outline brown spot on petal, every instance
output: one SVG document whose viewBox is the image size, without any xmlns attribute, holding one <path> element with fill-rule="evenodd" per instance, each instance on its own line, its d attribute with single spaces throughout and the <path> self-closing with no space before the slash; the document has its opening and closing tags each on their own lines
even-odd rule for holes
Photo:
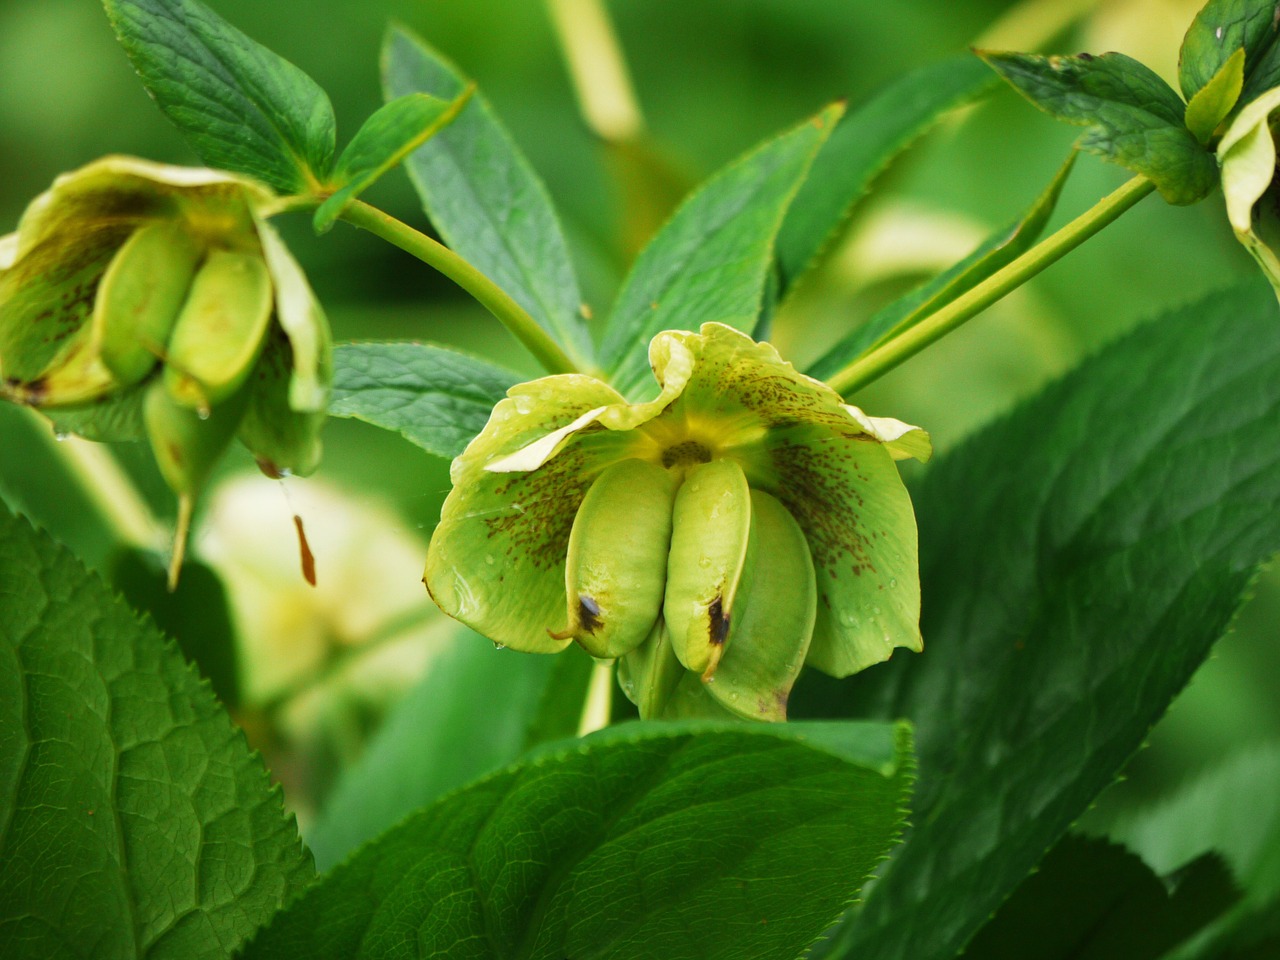
<svg viewBox="0 0 1280 960">
<path fill-rule="evenodd" d="M 299 515 L 295 514 L 293 520 L 298 537 L 302 574 L 307 583 L 313 587 L 316 586 L 316 573 L 314 556 L 309 546 L 302 519 Z"/>
</svg>

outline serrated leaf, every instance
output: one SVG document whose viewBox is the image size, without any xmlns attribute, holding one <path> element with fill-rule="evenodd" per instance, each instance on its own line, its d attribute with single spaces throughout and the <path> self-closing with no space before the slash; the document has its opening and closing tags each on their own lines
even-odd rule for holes
<svg viewBox="0 0 1280 960">
<path fill-rule="evenodd" d="M 212 167 L 249 174 L 284 194 L 306 193 L 318 187 L 329 174 L 335 150 L 335 121 L 328 96 L 306 73 L 233 27 L 198 0 L 103 0 L 112 27 L 147 89 L 169 120 L 177 127 L 203 161 Z"/>
<path fill-rule="evenodd" d="M 1015 259 L 1035 244 L 1053 212 L 1074 163 L 1074 152 L 1046 189 L 1023 215 L 990 237 L 965 258 L 921 286 L 887 305 L 831 348 L 805 372 L 816 379 L 828 380 L 860 355 L 901 333 L 954 300 Z"/>
<path fill-rule="evenodd" d="M 1244 49 L 1238 49 L 1223 65 L 1219 71 L 1188 102 L 1185 113 L 1186 126 L 1201 144 L 1207 144 L 1218 126 L 1228 116 L 1238 99 L 1243 85 L 1245 56 Z"/>
<path fill-rule="evenodd" d="M 777 263 L 781 275 L 780 294 L 784 295 L 804 273 L 815 265 L 828 245 L 835 239 L 855 204 L 889 162 L 947 112 L 978 99 L 995 86 L 995 81 L 979 59 L 968 53 L 916 68 L 876 93 L 866 102 L 854 105 L 838 125 L 813 162 L 810 174 L 789 208 L 777 240 Z"/>
<path fill-rule="evenodd" d="M 1184 36 L 1179 55 L 1179 84 L 1186 99 L 1190 101 L 1218 75 L 1231 56 L 1238 50 L 1244 50 L 1245 62 L 1242 70 L 1246 76 L 1256 71 L 1261 61 L 1268 58 L 1277 37 L 1277 12 L 1280 7 L 1274 0 L 1209 0 L 1197 14 Z M 1273 84 L 1255 88 L 1250 98 Z"/>
<path fill-rule="evenodd" d="M 137 617 L 71 555 L 22 521 L 0 510 L 0 844 L 0 955 L 17 960 L 51 957 L 224 959 L 310 880 L 314 869 L 263 768 L 210 692 L 173 646 Z"/>
<path fill-rule="evenodd" d="M 791 130 L 765 142 L 717 173 L 687 198 L 636 259 L 620 291 L 608 321 L 601 351 L 603 364 L 614 386 L 626 396 L 645 391 L 651 382 L 647 348 L 654 335 L 666 329 L 696 330 L 707 321 L 723 322 L 753 335 L 764 307 L 764 294 L 772 268 L 775 240 L 787 209 L 808 173 L 814 157 L 840 117 L 843 108 L 836 104 Z"/>
<path fill-rule="evenodd" d="M 468 629 L 458 627 L 448 649 L 436 657 L 424 677 L 389 716 L 357 762 L 346 769 L 315 825 L 307 831 L 306 840 L 322 871 L 341 861 L 353 850 L 441 796 L 515 760 L 527 748 L 545 740 L 545 732 L 534 728 L 540 721 L 561 738 L 574 735 L 582 708 L 585 676 L 577 687 L 564 671 L 584 662 L 589 673 L 592 660 L 575 650 L 554 658 L 494 650 L 493 644 Z M 548 718 L 547 701 L 564 704 L 574 715 L 568 731 Z"/>
<path fill-rule="evenodd" d="M 1172 313 L 1115 344 L 936 464 L 913 496 L 920 528 L 924 655 L 870 670 L 848 681 L 795 690 L 792 715 L 820 713 L 904 716 L 917 723 L 921 776 L 913 831 L 860 915 L 840 936 L 835 956 L 929 960 L 952 957 L 1062 832 L 1115 776 L 1229 624 L 1257 565 L 1280 549 L 1280 348 L 1275 301 L 1266 286 L 1256 284 L 1224 292 Z"/>
<path fill-rule="evenodd" d="M 1168 203 L 1186 205 L 1204 198 L 1217 184 L 1217 165 L 1184 124 L 1185 106 L 1176 93 L 1156 74 L 1138 61 L 1118 53 L 1070 57 L 984 51 L 979 55 L 1036 106 L 1064 122 L 1087 127 L 1076 146 L 1151 179 Z"/>
<path fill-rule="evenodd" d="M 386 103 L 368 118 L 338 159 L 332 180 L 339 187 L 316 211 L 313 218 L 314 229 L 319 233 L 326 232 L 348 204 L 424 142 L 454 120 L 470 98 L 473 88 L 468 88 L 454 100 L 446 101 L 423 93 L 409 94 Z"/>
<path fill-rule="evenodd" d="M 339 867 L 276 918 L 243 955 L 248 960 L 271 957 L 368 958 L 396 955 L 465 958 L 664 958 L 668 960 L 796 956 L 853 896 L 894 840 L 908 783 L 909 753 L 904 728 L 887 724 L 775 725 L 629 724 L 549 749 L 446 798 L 401 824 Z"/>
<path fill-rule="evenodd" d="M 964 950 L 965 960 L 1006 960 L 1017 957 L 1035 957 L 1039 960 L 1157 960 L 1224 912 L 1239 896 L 1229 871 L 1218 857 L 1207 854 L 1168 876 L 1157 876 L 1138 856 L 1103 840 L 1070 835 L 1063 838 Z"/>
<path fill-rule="evenodd" d="M 565 238 L 546 189 L 483 97 L 476 93 L 454 123 L 413 152 L 405 165 L 428 215 L 447 244 L 511 296 L 585 369 L 594 351 L 581 311 L 582 301 Z M 422 92 L 449 101 L 461 95 L 470 83 L 453 64 L 408 30 L 396 27 L 388 33 L 383 52 L 383 86 L 388 99 Z"/>
<path fill-rule="evenodd" d="M 429 452 L 444 457 L 454 457 L 483 429 L 495 404 L 504 397 L 507 389 L 522 379 L 520 375 L 464 353 L 439 346 L 403 341 L 340 344 L 335 350 L 333 391 L 328 411 L 330 416 L 355 418 L 398 433 Z"/>
</svg>

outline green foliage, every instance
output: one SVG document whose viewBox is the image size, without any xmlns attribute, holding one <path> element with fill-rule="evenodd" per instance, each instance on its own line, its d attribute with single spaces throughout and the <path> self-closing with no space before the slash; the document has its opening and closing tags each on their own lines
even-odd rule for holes
<svg viewBox="0 0 1280 960">
<path fill-rule="evenodd" d="M 341 344 L 335 351 L 333 397 L 328 411 L 331 416 L 356 418 L 398 433 L 429 452 L 446 458 L 458 455 L 485 424 L 493 407 L 520 376 L 478 358 L 440 346 L 402 342 Z"/>
<path fill-rule="evenodd" d="M 819 358 L 805 373 L 819 379 L 828 379 L 857 357 L 947 305 L 1034 246 L 1056 207 L 1058 199 L 1074 164 L 1074 151 L 1049 185 L 1023 215 L 991 236 L 970 254 L 926 283 L 882 308 L 864 324 L 854 329 Z"/>
<path fill-rule="evenodd" d="M 1174 874 L 1158 877 L 1140 858 L 1118 846 L 1069 834 L 1061 840 L 964 951 L 965 960 L 1001 960 L 1033 956 L 1040 960 L 1157 960 L 1226 909 L 1238 896 L 1228 870 L 1219 858 L 1205 855 Z"/>
<path fill-rule="evenodd" d="M 117 36 L 151 96 L 207 165 L 251 175 L 283 193 L 307 193 L 328 177 L 336 147 L 336 121 L 327 95 L 306 73 L 240 32 L 197 0 L 102 0 Z"/>
<path fill-rule="evenodd" d="M 1184 308 L 1110 347 L 1042 395 L 938 463 L 914 497 L 921 531 L 924 656 L 891 664 L 825 690 L 827 699 L 809 710 L 908 717 L 917 724 L 921 775 L 913 832 L 863 910 L 841 935 L 839 956 L 924 960 L 953 956 L 1121 767 L 1230 622 L 1257 565 L 1280 548 L 1280 462 L 1273 431 L 1280 411 L 1280 357 L 1274 301 L 1266 287 L 1250 285 Z"/>
<path fill-rule="evenodd" d="M 1216 186 L 1217 165 L 1185 125 L 1185 106 L 1175 92 L 1152 70 L 1130 57 L 1117 53 L 1064 57 L 987 51 L 981 56 L 1033 104 L 1059 119 L 1088 128 L 1078 141 L 1078 147 L 1151 179 L 1169 203 L 1190 204 L 1204 198 Z"/>
<path fill-rule="evenodd" d="M 1229 114 L 1239 97 L 1243 85 L 1245 57 L 1244 49 L 1238 49 L 1226 61 L 1215 75 L 1188 102 L 1185 113 L 1185 125 L 1202 144 L 1207 144 L 1217 128 Z"/>
<path fill-rule="evenodd" d="M 946 112 L 982 97 L 995 83 L 978 59 L 967 53 L 917 68 L 896 80 L 863 103 L 854 105 L 819 151 L 809 175 L 788 210 L 777 240 L 777 259 L 783 294 L 820 259 L 825 247 L 836 240 L 854 205 L 891 160 Z"/>
<path fill-rule="evenodd" d="M 469 630 L 459 629 L 450 647 L 433 661 L 430 671 L 393 712 L 358 762 L 348 768 L 315 826 L 307 832 L 306 841 L 322 870 L 336 864 L 360 845 L 441 796 L 514 761 L 523 751 L 545 740 L 575 735 L 591 660 L 573 652 L 557 658 L 525 656 L 493 649 L 492 645 Z"/>
<path fill-rule="evenodd" d="M 476 94 L 454 123 L 417 149 L 410 157 L 406 166 L 429 217 L 448 245 L 496 283 L 536 320 L 570 355 L 585 361 L 593 354 L 590 337 L 580 312 L 582 301 L 566 241 L 546 189 L 485 100 Z M 469 83 L 456 68 L 422 40 L 402 28 L 394 28 L 387 36 L 383 57 L 383 85 L 388 100 L 420 92 L 450 101 L 462 95 Z"/>
<path fill-rule="evenodd" d="M 843 110 L 834 105 L 797 127 L 761 145 L 717 173 L 692 194 L 638 256 L 619 293 L 607 325 L 601 352 L 603 363 L 615 387 L 626 396 L 645 392 L 650 378 L 648 344 L 655 334 L 666 329 L 698 329 L 701 323 L 714 320 L 753 334 L 764 307 L 764 296 L 773 261 L 775 239 L 787 209 L 807 175 L 815 156 L 831 133 Z"/>
<path fill-rule="evenodd" d="M 369 117 L 338 158 L 331 185 L 338 188 L 316 211 L 312 222 L 318 233 L 327 231 L 345 207 L 389 170 L 396 166 L 415 149 L 453 120 L 469 98 L 471 91 L 465 91 L 451 103 L 423 93 L 410 94 L 390 101 Z"/>
<path fill-rule="evenodd" d="M 790 956 L 817 936 L 861 886 L 900 828 L 911 759 L 906 728 L 884 723 L 742 727 L 735 725 L 627 724 L 567 745 L 553 745 L 411 817 L 320 881 L 259 934 L 244 955 L 246 959 L 288 956 L 351 958 L 409 955 L 466 958 L 660 957 L 675 959 Z"/>
<path fill-rule="evenodd" d="M 1244 50 L 1243 74 L 1249 78 L 1250 92 L 1246 99 L 1251 99 L 1275 84 L 1267 79 L 1274 67 L 1278 23 L 1277 12 L 1280 8 L 1273 0 L 1209 0 L 1197 15 L 1185 34 L 1179 56 L 1179 82 L 1184 96 L 1190 101 L 1218 75 L 1236 51 Z"/>
<path fill-rule="evenodd" d="M 12 958 L 92 956 L 96 958 L 225 958 L 310 880 L 314 871 L 262 768 L 213 696 L 172 645 L 139 619 L 63 549 L 6 511 L 0 514 L 0 784 L 0 851 L 0 954 Z"/>
</svg>

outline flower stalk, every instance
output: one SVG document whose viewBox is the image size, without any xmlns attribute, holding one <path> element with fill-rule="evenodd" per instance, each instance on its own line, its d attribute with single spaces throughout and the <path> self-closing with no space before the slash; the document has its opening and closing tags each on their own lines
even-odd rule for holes
<svg viewBox="0 0 1280 960">
<path fill-rule="evenodd" d="M 1075 219 L 1022 255 L 954 300 L 887 342 L 872 349 L 835 374 L 827 383 L 839 393 L 847 395 L 865 387 L 987 308 L 1061 258 L 1117 219 L 1155 189 L 1155 183 L 1139 175 L 1130 180 Z"/>
</svg>

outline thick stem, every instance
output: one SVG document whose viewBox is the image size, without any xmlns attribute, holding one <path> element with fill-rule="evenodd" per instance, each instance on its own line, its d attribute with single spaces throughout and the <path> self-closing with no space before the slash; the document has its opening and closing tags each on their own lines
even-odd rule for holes
<svg viewBox="0 0 1280 960">
<path fill-rule="evenodd" d="M 552 338 L 515 300 L 466 260 L 440 243 L 380 210 L 356 199 L 345 208 L 342 218 L 405 251 L 450 278 L 482 304 L 521 342 L 550 373 L 565 373 L 578 372 L 578 367 Z"/>
<path fill-rule="evenodd" d="M 838 393 L 847 394 L 861 389 L 975 316 L 1075 248 L 1115 220 L 1153 190 L 1155 184 L 1141 175 L 1127 182 L 1083 214 L 998 271 L 898 336 L 858 358 L 827 381 Z"/>
<path fill-rule="evenodd" d="M 547 0 L 549 12 L 563 51 L 584 118 L 593 131 L 605 140 L 625 142 L 636 139 L 643 131 L 643 119 L 635 96 L 622 52 L 605 7 L 601 0 Z"/>
</svg>

